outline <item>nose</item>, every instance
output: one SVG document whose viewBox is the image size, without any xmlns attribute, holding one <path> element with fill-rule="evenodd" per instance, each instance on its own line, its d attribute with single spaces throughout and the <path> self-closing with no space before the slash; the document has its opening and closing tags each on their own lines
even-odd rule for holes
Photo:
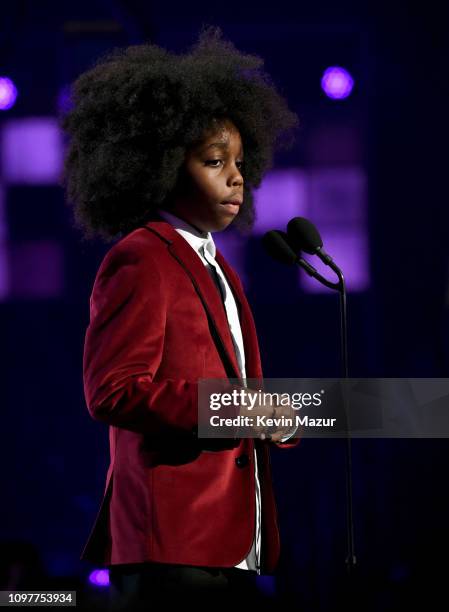
<svg viewBox="0 0 449 612">
<path fill-rule="evenodd" d="M 243 177 L 237 166 L 235 166 L 231 171 L 228 179 L 228 183 L 232 186 L 239 186 L 243 185 L 244 181 Z"/>
</svg>

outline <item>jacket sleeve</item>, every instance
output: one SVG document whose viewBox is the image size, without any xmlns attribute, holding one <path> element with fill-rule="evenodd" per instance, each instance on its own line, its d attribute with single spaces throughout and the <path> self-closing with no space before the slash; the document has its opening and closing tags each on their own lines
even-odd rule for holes
<svg viewBox="0 0 449 612">
<path fill-rule="evenodd" d="M 162 358 L 167 311 L 167 298 L 162 277 L 155 262 L 139 245 L 122 241 L 113 246 L 104 259 L 98 271 L 90 300 L 90 322 L 86 332 L 83 362 L 84 389 L 87 406 L 92 418 L 114 426 L 149 435 L 196 435 L 198 419 L 198 381 L 178 380 L 154 380 Z"/>
</svg>

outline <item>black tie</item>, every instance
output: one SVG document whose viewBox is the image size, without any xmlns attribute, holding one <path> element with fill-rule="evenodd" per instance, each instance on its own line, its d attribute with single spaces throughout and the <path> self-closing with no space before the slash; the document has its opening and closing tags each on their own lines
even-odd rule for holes
<svg viewBox="0 0 449 612">
<path fill-rule="evenodd" d="M 218 274 L 214 266 L 210 264 L 207 261 L 206 266 L 210 275 L 216 286 L 220 294 L 221 299 L 224 305 L 225 299 L 225 298 L 221 284 L 221 282 Z"/>
</svg>

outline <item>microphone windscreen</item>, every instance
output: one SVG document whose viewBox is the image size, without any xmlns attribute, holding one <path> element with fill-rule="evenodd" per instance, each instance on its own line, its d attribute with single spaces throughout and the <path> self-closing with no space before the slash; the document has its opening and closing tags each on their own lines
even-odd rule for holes
<svg viewBox="0 0 449 612">
<path fill-rule="evenodd" d="M 288 237 L 286 233 L 279 230 L 272 230 L 264 234 L 262 241 L 264 247 L 268 254 L 274 259 L 282 263 L 289 265 L 293 265 L 297 261 L 297 256 L 288 243 Z"/>
<path fill-rule="evenodd" d="M 288 224 L 287 229 L 289 241 L 293 248 L 298 251 L 301 250 L 309 254 L 315 254 L 323 245 L 321 237 L 316 227 L 310 221 L 303 217 L 294 217 Z"/>
</svg>

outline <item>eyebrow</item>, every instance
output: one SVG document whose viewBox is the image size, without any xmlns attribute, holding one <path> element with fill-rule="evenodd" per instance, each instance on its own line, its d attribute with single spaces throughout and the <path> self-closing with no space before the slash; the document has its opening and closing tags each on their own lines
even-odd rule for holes
<svg viewBox="0 0 449 612">
<path fill-rule="evenodd" d="M 224 149 L 228 149 L 228 142 L 216 142 L 208 145 L 202 149 L 205 151 L 209 149 L 209 148 L 216 147 Z M 243 150 L 241 150 L 242 156 L 243 154 Z"/>
<path fill-rule="evenodd" d="M 216 142 L 210 144 L 203 148 L 208 149 L 213 147 L 228 148 L 228 143 L 226 142 Z"/>
</svg>

